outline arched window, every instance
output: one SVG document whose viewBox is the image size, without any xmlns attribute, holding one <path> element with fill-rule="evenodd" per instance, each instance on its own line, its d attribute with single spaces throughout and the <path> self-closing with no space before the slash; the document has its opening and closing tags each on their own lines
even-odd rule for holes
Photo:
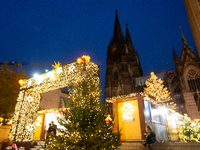
<svg viewBox="0 0 200 150">
<path fill-rule="evenodd" d="M 177 76 L 175 76 L 172 80 L 171 84 L 172 83 L 173 86 L 177 81 Z"/>
<path fill-rule="evenodd" d="M 200 76 L 199 72 L 195 71 L 197 70 L 191 69 L 188 71 L 187 78 L 187 79 L 190 90 L 196 92 L 197 90 L 200 91 Z"/>
<path fill-rule="evenodd" d="M 177 85 L 176 86 L 174 89 L 174 93 L 179 93 L 180 91 L 180 87 L 181 86 Z"/>
</svg>

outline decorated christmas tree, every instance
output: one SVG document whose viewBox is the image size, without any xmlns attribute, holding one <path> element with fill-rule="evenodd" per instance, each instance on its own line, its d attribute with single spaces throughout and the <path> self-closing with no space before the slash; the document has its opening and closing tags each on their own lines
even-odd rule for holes
<svg viewBox="0 0 200 150">
<path fill-rule="evenodd" d="M 158 78 L 152 71 L 151 76 L 146 82 L 146 86 L 147 86 L 144 90 L 144 92 L 145 96 L 146 96 L 153 99 L 158 102 L 160 103 L 167 102 L 171 100 L 170 93 L 170 91 L 169 93 L 166 87 L 165 88 L 163 82 L 160 78 L 159 80 Z"/>
<path fill-rule="evenodd" d="M 120 133 L 113 133 L 112 119 L 106 116 L 105 115 L 105 110 L 100 101 L 100 93 L 101 93 L 99 81 L 99 77 L 98 70 L 93 69 L 92 66 L 85 65 L 89 61 L 87 56 L 84 57 L 80 58 L 76 61 L 79 64 L 77 69 L 81 72 L 81 76 L 74 80 L 74 79 L 69 81 L 71 86 L 68 87 L 69 93 L 72 100 L 68 105 L 69 107 L 66 111 L 62 111 L 60 117 L 58 117 L 58 121 L 64 128 L 59 130 L 63 135 L 51 135 L 51 140 L 47 142 L 48 149 L 59 149 L 63 150 L 68 149 L 73 149 L 80 150 L 78 149 L 92 150 L 96 150 L 94 149 L 100 150 L 104 149 L 107 150 L 112 149 L 116 149 L 120 144 Z"/>
<path fill-rule="evenodd" d="M 186 142 L 191 141 L 192 137 L 193 139 L 194 131 L 194 126 L 192 126 L 192 122 L 190 118 L 188 117 L 186 116 L 188 115 L 184 115 L 184 118 L 181 126 L 180 127 L 179 133 L 181 140 L 185 141 Z"/>
<path fill-rule="evenodd" d="M 199 119 L 195 119 L 194 121 L 190 121 L 192 120 L 185 114 L 183 119 L 182 124 L 180 127 L 179 132 L 180 139 L 186 142 L 195 141 L 199 143 L 200 141 L 200 124 Z"/>
</svg>

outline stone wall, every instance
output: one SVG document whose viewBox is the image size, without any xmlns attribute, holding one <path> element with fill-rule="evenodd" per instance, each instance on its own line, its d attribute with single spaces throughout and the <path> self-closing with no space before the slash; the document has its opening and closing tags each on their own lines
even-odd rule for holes
<svg viewBox="0 0 200 150">
<path fill-rule="evenodd" d="M 55 90 L 44 93 L 41 94 L 42 99 L 41 100 L 40 105 L 40 109 L 42 110 L 47 109 L 51 109 L 60 108 L 60 103 L 61 97 L 69 98 L 68 97 L 68 95 L 64 93 L 62 93 L 61 89 L 56 89 L 58 90 Z"/>
</svg>

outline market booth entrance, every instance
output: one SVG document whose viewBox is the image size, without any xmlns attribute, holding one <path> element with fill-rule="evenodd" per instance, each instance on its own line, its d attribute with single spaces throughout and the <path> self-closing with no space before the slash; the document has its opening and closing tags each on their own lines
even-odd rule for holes
<svg viewBox="0 0 200 150">
<path fill-rule="evenodd" d="M 28 141 L 33 141 L 34 139 L 35 129 L 37 121 L 37 116 L 38 116 L 37 112 L 39 109 L 40 102 L 41 98 L 40 94 L 43 93 L 68 86 L 70 86 L 71 81 L 78 80 L 81 76 L 83 79 L 84 75 L 80 70 L 81 67 L 85 67 L 86 70 L 90 70 L 93 75 L 94 73 L 94 77 L 99 83 L 99 77 L 98 73 L 99 69 L 97 65 L 92 62 L 90 62 L 90 57 L 88 56 L 83 56 L 82 58 L 78 58 L 77 61 L 72 63 L 60 66 L 60 63 L 53 65 L 54 69 L 53 70 L 46 73 L 33 78 L 31 78 L 25 81 L 22 85 L 20 89 L 19 96 L 17 100 L 17 103 L 15 107 L 15 111 L 11 128 L 10 136 L 10 140 L 15 141 L 23 142 Z"/>
<path fill-rule="evenodd" d="M 144 135 L 145 123 L 143 109 L 143 98 L 141 97 L 136 97 L 132 98 L 120 98 L 116 100 L 113 101 L 113 114 L 115 118 L 114 125 L 114 129 L 116 133 L 119 129 L 121 132 L 121 140 L 123 141 L 136 140 L 140 141 L 145 139 L 143 135 Z"/>
<path fill-rule="evenodd" d="M 146 140 L 145 136 L 144 138 L 145 126 L 150 126 L 153 131 L 154 131 L 156 135 L 156 139 L 160 141 L 179 141 L 178 131 L 178 127 L 180 124 L 181 115 L 179 119 L 178 117 L 178 113 L 177 116 L 174 112 L 176 111 L 168 111 L 163 108 L 164 107 L 160 107 L 151 99 L 147 99 L 149 98 L 144 99 L 143 93 L 130 93 L 129 95 L 123 96 L 114 97 L 105 101 L 108 101 L 106 102 L 111 104 L 113 112 L 114 120 L 114 132 L 120 131 L 122 135 L 121 136 L 121 140 L 124 141 L 141 141 Z"/>
</svg>

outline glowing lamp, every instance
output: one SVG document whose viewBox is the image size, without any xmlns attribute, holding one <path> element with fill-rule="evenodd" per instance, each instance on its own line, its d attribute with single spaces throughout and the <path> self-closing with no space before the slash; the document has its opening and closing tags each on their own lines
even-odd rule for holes
<svg viewBox="0 0 200 150">
<path fill-rule="evenodd" d="M 51 71 L 47 73 L 47 76 L 50 77 L 53 75 L 53 71 L 52 73 Z"/>
<path fill-rule="evenodd" d="M 151 75 L 154 75 L 154 72 L 151 72 Z"/>
<path fill-rule="evenodd" d="M 77 61 L 78 64 L 81 64 L 82 63 L 82 59 L 80 58 L 78 58 Z"/>
<path fill-rule="evenodd" d="M 82 58 L 84 60 L 88 62 L 90 61 L 90 56 L 83 55 Z"/>
<path fill-rule="evenodd" d="M 39 74 L 36 78 L 36 82 L 39 83 L 40 83 L 45 79 L 41 74 L 39 77 Z"/>
<path fill-rule="evenodd" d="M 36 78 L 39 76 L 36 72 L 33 76 Z"/>
<path fill-rule="evenodd" d="M 22 86 L 23 85 L 25 80 L 20 79 L 18 82 L 19 82 L 20 86 Z"/>
</svg>

